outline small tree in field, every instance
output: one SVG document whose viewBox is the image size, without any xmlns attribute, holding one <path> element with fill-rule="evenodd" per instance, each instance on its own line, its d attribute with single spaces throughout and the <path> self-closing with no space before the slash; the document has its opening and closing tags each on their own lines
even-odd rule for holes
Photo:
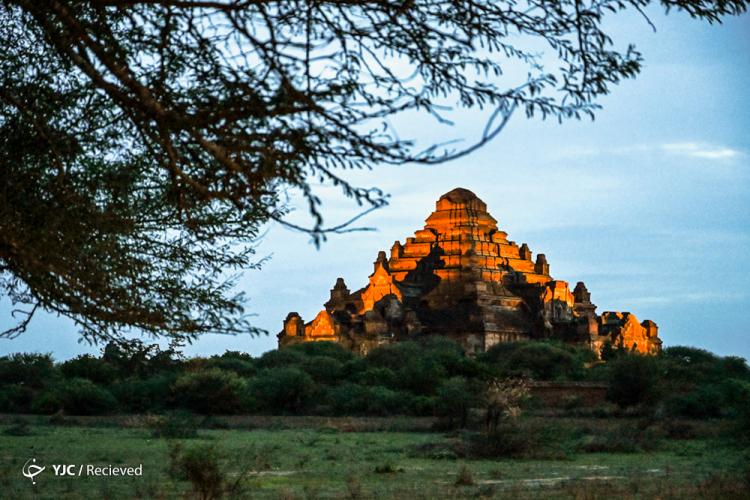
<svg viewBox="0 0 750 500">
<path fill-rule="evenodd" d="M 487 384 L 485 393 L 486 411 L 486 430 L 491 433 L 497 430 L 501 417 L 509 418 L 513 419 L 521 415 L 521 405 L 524 400 L 528 398 L 530 390 L 528 380 L 524 378 L 510 378 L 506 379 L 492 379 Z"/>
</svg>

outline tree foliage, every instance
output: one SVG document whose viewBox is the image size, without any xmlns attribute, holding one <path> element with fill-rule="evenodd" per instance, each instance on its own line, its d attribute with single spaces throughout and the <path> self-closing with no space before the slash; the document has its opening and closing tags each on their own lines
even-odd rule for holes
<svg viewBox="0 0 750 500">
<path fill-rule="evenodd" d="M 457 158 L 497 136 L 515 110 L 561 120 L 594 114 L 598 97 L 639 71 L 642 59 L 634 46 L 616 44 L 603 28 L 606 17 L 625 9 L 644 10 L 652 0 L 527 0 L 519 3 L 484 0 L 347 1 L 183 0 L 3 0 L 0 4 L 0 238 L 0 290 L 18 307 L 18 325 L 4 335 L 21 333 L 37 308 L 74 318 L 89 341 L 117 339 L 130 328 L 190 340 L 207 331 L 230 333 L 252 331 L 228 271 L 257 267 L 253 249 L 264 223 L 274 221 L 309 232 L 318 243 L 328 231 L 347 231 L 347 223 L 325 227 L 315 186 L 321 183 L 340 187 L 345 195 L 369 207 L 382 206 L 387 198 L 377 189 L 356 187 L 345 180 L 344 170 L 381 164 L 432 163 Z M 432 114 L 439 123 L 448 123 L 447 107 L 485 109 L 488 119 L 484 133 L 463 149 L 439 143 L 421 149 L 391 127 L 392 117 L 415 112 Z M 661 0 L 661 5 L 711 22 L 746 11 L 748 0 Z M 286 217 L 288 196 L 301 196 L 309 205 L 310 224 L 294 225 Z"/>
</svg>

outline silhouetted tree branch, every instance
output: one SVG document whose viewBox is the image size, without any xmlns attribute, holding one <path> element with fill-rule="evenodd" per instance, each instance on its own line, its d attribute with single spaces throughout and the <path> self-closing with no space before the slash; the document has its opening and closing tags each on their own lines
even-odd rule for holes
<svg viewBox="0 0 750 500">
<path fill-rule="evenodd" d="M 28 304 L 75 319 L 87 340 L 117 339 L 130 328 L 186 340 L 208 331 L 231 333 L 252 331 L 227 271 L 257 267 L 252 251 L 262 225 L 272 220 L 310 233 L 318 244 L 326 233 L 350 230 L 344 223 L 325 227 L 314 183 L 333 185 L 365 208 L 382 206 L 387 198 L 379 189 L 354 187 L 343 173 L 380 164 L 437 163 L 467 155 L 499 134 L 514 111 L 562 120 L 594 115 L 598 97 L 609 92 L 611 86 L 638 73 L 642 58 L 631 44 L 619 49 L 602 28 L 605 16 L 631 7 L 642 13 L 651 0 L 535 0 L 497 2 L 487 0 L 333 1 L 189 0 L 1 0 L 0 5 L 0 176 L 0 289 L 13 303 Z M 417 111 L 435 117 L 437 125 L 449 123 L 445 108 L 484 108 L 492 115 L 483 134 L 474 144 L 458 150 L 451 141 L 421 149 L 394 131 L 389 118 Z M 662 0 L 661 5 L 710 22 L 746 11 L 747 0 Z M 305 198 L 312 219 L 309 226 L 288 222 L 285 200 L 289 193 Z M 542 66 L 541 48 L 555 57 L 549 67 Z M 26 327 L 24 322 L 4 334 L 15 335 Z"/>
</svg>

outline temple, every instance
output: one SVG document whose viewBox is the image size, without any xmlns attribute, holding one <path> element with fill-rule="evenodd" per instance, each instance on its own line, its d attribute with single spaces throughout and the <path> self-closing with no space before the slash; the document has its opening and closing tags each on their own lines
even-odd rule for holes
<svg viewBox="0 0 750 500">
<path fill-rule="evenodd" d="M 362 355 L 379 345 L 424 335 L 442 335 L 455 339 L 470 354 L 483 352 L 500 342 L 554 338 L 565 342 L 587 344 L 598 354 L 606 343 L 642 353 L 657 353 L 661 348 L 657 325 L 649 320 L 641 322 L 630 312 L 605 312 L 598 316 L 584 282 L 578 282 L 572 292 L 567 282 L 551 278 L 549 264 L 544 254 L 537 254 L 535 259 L 526 243 L 519 246 L 497 227 L 497 222 L 487 211 L 486 204 L 469 190 L 457 188 L 440 197 L 435 210 L 426 220 L 426 225 L 403 243 L 396 241 L 391 248 L 389 257 L 383 250 L 378 253 L 369 282 L 364 288 L 351 292 L 342 278 L 338 278 L 323 309 L 312 321 L 305 323 L 297 312 L 289 313 L 278 336 L 280 347 L 305 341 L 334 341 Z"/>
</svg>

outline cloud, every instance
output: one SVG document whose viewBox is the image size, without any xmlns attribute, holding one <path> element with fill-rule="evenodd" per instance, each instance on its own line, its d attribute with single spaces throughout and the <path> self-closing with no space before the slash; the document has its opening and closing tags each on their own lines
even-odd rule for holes
<svg viewBox="0 0 750 500">
<path fill-rule="evenodd" d="M 734 302 L 743 301 L 747 298 L 746 294 L 731 291 L 725 292 L 718 292 L 708 291 L 709 292 L 663 294 L 658 296 L 640 296 L 622 299 L 624 304 L 640 306 L 649 305 L 649 306 L 679 304 L 696 304 L 719 303 Z"/>
<path fill-rule="evenodd" d="M 672 155 L 710 160 L 729 160 L 743 155 L 742 151 L 725 146 L 701 142 L 688 142 L 682 142 L 659 144 L 639 144 L 602 148 L 571 147 L 557 154 L 568 158 L 582 158 L 594 156 L 612 155 L 625 156 L 636 154 L 651 154 L 660 152 Z"/>
<path fill-rule="evenodd" d="M 679 143 L 671 143 L 662 145 L 661 149 L 668 153 L 711 160 L 724 160 L 734 158 L 742 154 L 740 151 L 731 148 L 711 145 L 702 143 L 688 142 L 683 142 Z"/>
</svg>

